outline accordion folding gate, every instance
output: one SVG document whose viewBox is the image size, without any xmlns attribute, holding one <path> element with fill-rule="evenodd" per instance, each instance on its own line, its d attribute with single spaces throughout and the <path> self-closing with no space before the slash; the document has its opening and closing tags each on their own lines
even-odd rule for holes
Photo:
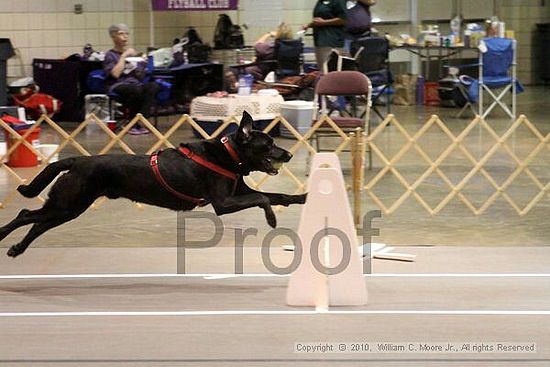
<svg viewBox="0 0 550 367">
<path fill-rule="evenodd" d="M 518 215 L 523 216 L 550 196 L 550 180 L 532 166 L 550 151 L 550 132 L 545 135 L 522 114 L 505 132 L 499 134 L 487 121 L 477 116 L 457 135 L 437 116 L 432 116 L 415 133 L 410 133 L 394 115 L 389 116 L 367 136 L 365 131 L 359 130 L 349 135 L 345 133 L 326 115 L 312 124 L 311 129 L 302 135 L 283 117 L 276 117 L 264 130 L 268 132 L 279 124 L 289 130 L 295 142 L 289 149 L 292 154 L 303 148 L 309 156 L 317 153 L 309 140 L 319 127 L 334 129 L 337 141 L 333 152 L 339 156 L 346 149 L 352 152 L 352 175 L 347 187 L 353 194 L 354 219 L 357 225 L 361 216 L 361 199 L 365 195 L 387 215 L 392 214 L 410 198 L 414 198 L 428 213 L 435 215 L 456 199 L 462 203 L 475 215 L 481 215 L 501 197 L 509 204 Z M 116 146 L 129 154 L 136 153 L 123 138 L 134 125 L 139 123 L 149 129 L 157 140 L 145 153 L 149 154 L 163 147 L 174 148 L 177 144 L 170 141 L 174 133 L 188 124 L 204 138 L 218 137 L 230 124 L 238 124 L 238 119 L 234 116 L 228 118 L 209 136 L 189 115 L 183 115 L 163 133 L 141 115 L 137 115 L 117 134 L 111 131 L 105 123 L 92 114 L 69 133 L 51 119 L 44 115 L 22 135 L 1 119 L 0 124 L 12 141 L 1 161 L 0 166 L 7 174 L 8 190 L 0 202 L 0 208 L 8 205 L 17 194 L 16 187 L 32 178 L 25 178 L 18 170 L 8 166 L 4 161 L 21 144 L 36 154 L 44 165 L 69 146 L 75 147 L 77 153 L 86 156 L 93 155 L 78 140 L 89 124 L 96 124 L 109 140 L 96 154 L 107 154 Z M 34 130 L 44 124 L 49 125 L 57 136 L 58 148 L 46 157 L 26 139 Z M 439 177 L 449 192 L 436 206 L 430 206 L 419 188 L 432 175 Z M 392 205 L 386 205 L 375 192 L 376 185 L 384 185 L 383 179 L 391 175 L 405 191 Z M 464 192 L 468 185 L 480 176 L 489 183 L 493 193 L 480 205 L 475 205 Z M 414 181 L 406 179 L 397 164 L 412 152 L 419 156 L 427 167 Z M 458 182 L 451 180 L 442 167 L 454 152 L 458 152 L 467 160 L 468 171 Z M 512 184 L 520 178 L 528 179 L 537 192 L 525 205 L 520 205 L 509 191 Z M 438 139 L 446 139 L 450 142 L 435 159 L 428 155 L 421 143 L 429 129 L 438 129 Z M 503 180 L 497 180 L 487 167 L 497 152 L 503 152 L 508 165 L 514 166 L 513 171 Z M 481 131 L 492 141 L 481 156 L 476 157 L 464 142 L 473 136 L 475 131 Z M 383 150 L 383 135 L 390 125 L 394 135 L 399 133 L 404 141 L 403 146 L 396 147 L 397 153 L 391 156 Z M 531 145 L 528 153 L 520 157 L 514 150 L 514 134 L 520 130 L 529 131 Z M 296 193 L 306 192 L 308 178 L 293 172 L 291 168 L 283 166 L 281 173 L 289 178 L 293 185 Z M 377 163 L 369 178 L 365 180 L 365 152 L 371 150 Z M 262 175 L 248 181 L 255 189 L 261 189 L 268 180 L 277 179 L 267 175 Z M 103 198 L 94 204 L 97 208 Z M 545 159 L 546 169 L 550 163 Z M 43 197 L 39 195 L 38 200 L 44 201 Z"/>
</svg>

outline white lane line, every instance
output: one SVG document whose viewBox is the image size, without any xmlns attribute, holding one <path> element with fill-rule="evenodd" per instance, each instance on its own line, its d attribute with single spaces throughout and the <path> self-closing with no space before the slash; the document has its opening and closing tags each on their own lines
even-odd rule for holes
<svg viewBox="0 0 550 367">
<path fill-rule="evenodd" d="M 212 273 L 192 274 L 176 274 L 172 273 L 164 274 L 122 274 L 52 274 L 42 275 L 38 274 L 32 275 L 0 275 L 0 280 L 15 280 L 48 279 L 74 279 L 129 278 L 201 278 L 213 280 L 217 279 L 240 278 L 258 278 L 281 277 L 288 277 L 289 275 L 281 275 L 269 273 L 237 274 L 216 274 Z M 545 278 L 550 277 L 550 273 L 453 273 L 376 273 L 374 274 L 364 274 L 365 277 L 409 277 L 414 278 L 419 277 L 434 278 L 445 277 L 450 278 L 454 277 L 461 278 Z"/>
<path fill-rule="evenodd" d="M 6 312 L 0 313 L 0 318 L 17 317 L 108 317 L 112 316 L 127 317 L 133 317 L 184 316 L 236 316 L 240 315 L 245 316 L 252 316 L 257 315 L 261 316 L 274 315 L 379 315 L 431 315 L 435 316 L 440 315 L 458 315 L 511 316 L 550 316 L 550 311 L 546 310 L 535 311 L 503 310 L 351 310 L 347 311 L 343 310 L 337 311 L 325 310 L 321 311 L 311 310 L 272 311 L 252 310 L 227 310 L 225 311 L 160 311 L 128 312 L 124 311 L 120 312 Z"/>
<path fill-rule="evenodd" d="M 550 277 L 550 273 L 377 273 L 373 274 L 364 274 L 365 277 L 425 277 L 429 278 L 436 277 L 434 278 L 445 277 L 455 277 L 460 278 L 460 277 L 483 278 L 512 278 L 535 277 Z"/>
</svg>

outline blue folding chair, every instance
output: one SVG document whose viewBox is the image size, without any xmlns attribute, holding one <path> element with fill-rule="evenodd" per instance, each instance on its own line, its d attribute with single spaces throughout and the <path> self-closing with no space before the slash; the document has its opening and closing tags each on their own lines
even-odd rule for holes
<svg viewBox="0 0 550 367">
<path fill-rule="evenodd" d="M 103 96 L 108 100 L 109 119 L 117 119 L 117 114 L 129 120 L 130 116 L 125 116 L 127 111 L 117 111 L 117 105 L 113 105 L 113 101 L 120 105 L 121 105 L 119 101 L 120 97 L 116 92 L 107 92 L 105 85 L 106 79 L 107 77 L 103 69 L 97 69 L 88 74 L 86 83 L 89 89 L 96 94 L 93 96 Z M 166 103 L 170 100 L 172 85 L 173 84 L 167 81 L 174 78 L 170 76 L 155 76 L 153 81 L 159 85 L 159 90 L 155 97 L 155 103 L 153 104 L 154 112 L 154 125 L 158 126 L 158 115 L 157 110 L 158 106 Z M 143 82 L 148 82 L 153 76 L 148 67 L 148 74 Z"/>
<path fill-rule="evenodd" d="M 379 37 L 365 36 L 352 41 L 350 47 L 350 51 L 357 63 L 357 70 L 367 75 L 372 84 L 372 108 L 376 115 L 383 121 L 387 115 L 391 113 L 391 98 L 394 93 L 393 84 L 393 76 L 390 70 L 389 57 L 390 43 L 385 37 Z M 386 114 L 381 113 L 377 107 L 377 102 L 382 102 L 386 107 Z"/>
<path fill-rule="evenodd" d="M 478 105 L 478 114 L 485 119 L 496 106 L 500 106 L 511 119 L 516 119 L 516 95 L 524 91 L 523 87 L 516 77 L 516 41 L 511 39 L 503 38 L 484 38 L 480 44 L 479 64 L 459 66 L 461 68 L 472 66 L 478 66 L 479 70 L 479 79 L 474 79 L 469 83 L 468 90 L 468 98 L 471 103 Z M 486 109 L 484 103 L 484 96 L 486 93 L 491 98 L 492 102 Z M 511 106 L 507 105 L 503 98 L 510 92 L 511 94 Z"/>
</svg>

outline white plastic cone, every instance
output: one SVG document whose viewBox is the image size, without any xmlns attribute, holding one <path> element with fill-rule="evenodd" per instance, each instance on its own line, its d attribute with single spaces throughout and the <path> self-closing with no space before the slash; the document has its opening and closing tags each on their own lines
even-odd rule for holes
<svg viewBox="0 0 550 367">
<path fill-rule="evenodd" d="M 311 167 L 310 178 L 307 201 L 302 210 L 298 233 L 301 242 L 302 252 L 301 262 L 296 271 L 291 274 L 287 290 L 287 304 L 293 306 L 311 306 L 319 308 L 328 308 L 328 306 L 352 306 L 363 305 L 367 303 L 367 291 L 362 272 L 362 265 L 357 250 L 358 243 L 352 215 L 338 158 L 334 153 L 321 153 L 315 155 Z M 343 246 L 347 247 L 350 261 L 344 261 L 342 271 L 337 274 L 329 275 L 325 272 L 316 269 L 312 261 L 311 252 L 312 245 L 318 246 L 318 262 L 329 268 L 334 268 L 342 262 Z M 334 228 L 340 232 L 345 241 L 341 241 L 337 236 L 331 234 L 325 236 L 327 227 Z M 312 243 L 316 235 L 321 239 L 319 244 Z M 324 247 L 328 241 L 328 248 Z"/>
</svg>

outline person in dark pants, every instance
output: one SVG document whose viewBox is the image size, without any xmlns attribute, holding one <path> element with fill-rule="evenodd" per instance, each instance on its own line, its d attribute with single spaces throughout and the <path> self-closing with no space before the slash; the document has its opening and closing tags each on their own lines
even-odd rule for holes
<svg viewBox="0 0 550 367">
<path fill-rule="evenodd" d="M 140 112 L 147 119 L 150 115 L 150 110 L 159 87 L 154 81 L 144 83 L 146 72 L 146 62 L 144 59 L 137 57 L 137 52 L 132 48 L 128 47 L 129 30 L 126 24 L 116 24 L 109 27 L 109 33 L 114 43 L 114 47 L 106 53 L 103 64 L 103 68 L 107 76 L 106 81 L 109 93 L 117 94 L 120 101 L 129 111 L 131 118 Z M 137 124 L 128 132 L 131 134 L 146 134 L 150 131 Z"/>
</svg>

